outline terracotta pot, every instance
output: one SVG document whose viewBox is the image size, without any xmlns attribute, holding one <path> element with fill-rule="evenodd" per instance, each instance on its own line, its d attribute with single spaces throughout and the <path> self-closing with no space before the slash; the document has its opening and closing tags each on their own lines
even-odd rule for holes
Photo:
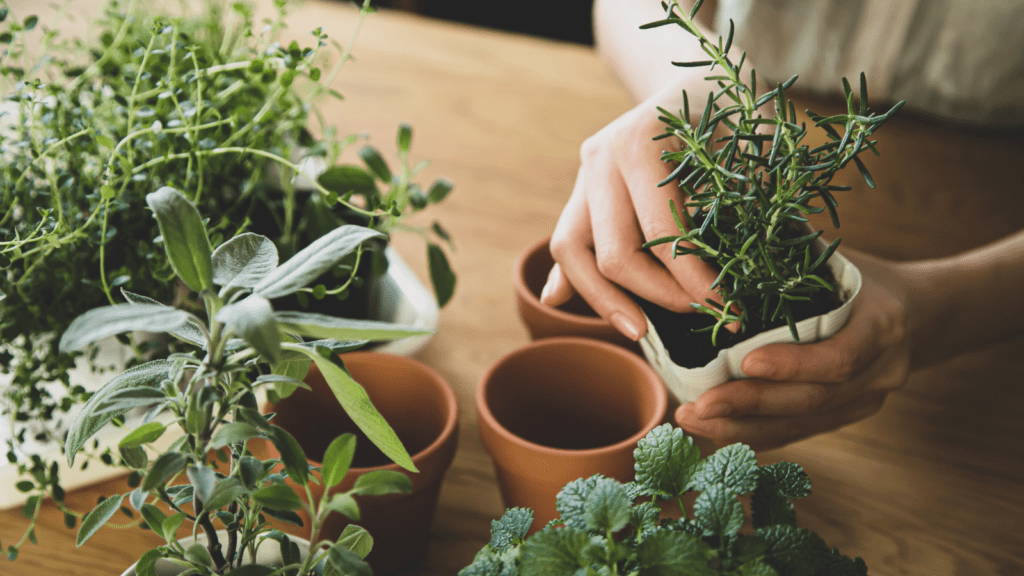
<svg viewBox="0 0 1024 576">
<path fill-rule="evenodd" d="M 275 567 L 281 566 L 281 557 L 279 544 L 274 541 L 266 541 L 258 548 L 256 556 L 260 566 Z M 155 570 L 156 576 L 175 576 L 185 572 L 186 568 L 169 560 L 159 559 L 156 563 Z M 298 537 L 290 536 L 291 540 L 297 544 L 303 557 L 309 552 L 309 541 Z M 187 548 L 197 540 L 190 537 L 177 540 L 181 545 Z M 135 563 L 120 575 L 123 576 L 136 576 Z M 221 530 L 216 533 L 222 544 L 227 541 L 227 531 Z M 200 534 L 198 541 L 205 545 L 207 541 L 204 535 Z"/>
<path fill-rule="evenodd" d="M 628 339 L 593 310 L 578 294 L 561 306 L 553 307 L 542 304 L 539 298 L 554 262 L 549 249 L 550 237 L 546 237 L 526 248 L 516 259 L 513 269 L 513 283 L 515 288 L 519 315 L 533 340 L 559 336 L 578 336 L 602 340 L 625 347 L 640 354 L 639 344 Z"/>
<path fill-rule="evenodd" d="M 443 477 L 452 461 L 457 445 L 458 409 L 456 397 L 449 384 L 431 368 L 411 358 L 368 352 L 352 352 L 341 356 L 354 379 L 363 385 L 373 403 L 399 436 L 420 473 L 405 472 L 412 480 L 413 489 L 410 494 L 356 497 L 362 517 L 355 523 L 365 528 L 374 539 L 373 549 L 366 559 L 378 576 L 392 573 L 420 559 L 426 552 L 430 536 L 429 532 Z M 339 435 L 350 432 L 357 435 L 357 447 L 352 466 L 345 480 L 331 492 L 349 491 L 359 476 L 374 470 L 403 470 L 374 447 L 346 415 L 317 368 L 313 366 L 305 379 L 313 391 L 299 389 L 276 405 L 268 405 L 265 410 L 277 413 L 272 422 L 285 429 L 297 439 L 312 464 L 318 466 L 328 445 Z M 320 537 L 335 540 L 350 520 L 339 514 L 331 514 L 325 523 Z M 253 451 L 259 458 L 278 457 L 277 452 L 269 442 L 253 443 Z M 322 486 L 312 485 L 313 496 L 318 502 L 323 492 Z M 309 518 L 300 511 L 308 537 Z"/>
<path fill-rule="evenodd" d="M 666 411 L 667 395 L 663 384 L 654 371 L 640 357 L 617 346 L 591 339 L 563 337 L 538 340 L 503 357 L 486 372 L 477 388 L 476 399 L 480 432 L 484 445 L 494 462 L 504 502 L 507 507 L 528 507 L 534 509 L 534 522 L 531 531 L 536 531 L 556 517 L 555 496 L 567 482 L 599 473 L 624 482 L 632 480 L 634 475 L 633 452 L 639 440 L 662 421 Z"/>
</svg>

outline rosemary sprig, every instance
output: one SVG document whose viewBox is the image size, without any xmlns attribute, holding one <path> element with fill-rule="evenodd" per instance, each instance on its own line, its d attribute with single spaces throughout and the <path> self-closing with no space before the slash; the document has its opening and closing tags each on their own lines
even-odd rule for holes
<svg viewBox="0 0 1024 576">
<path fill-rule="evenodd" d="M 741 334 L 754 334 L 784 321 L 797 341 L 795 306 L 835 290 L 824 267 L 841 240 L 837 239 L 822 251 L 814 243 L 823 232 L 807 229 L 808 215 L 828 210 L 835 227 L 840 226 L 834 193 L 850 188 L 831 184 L 835 174 L 853 161 L 869 186 L 875 184 L 858 155 L 867 149 L 878 155 L 872 134 L 903 106 L 902 101 L 881 115 L 868 110 L 866 80 L 861 72 L 859 96 L 855 98 L 848 80 L 842 79 L 848 113 L 825 118 L 807 109 L 815 128 L 822 129 L 830 142 L 813 148 L 803 142 L 809 131 L 806 123 L 799 123 L 793 102 L 785 95 L 797 80 L 796 75 L 763 94 L 757 94 L 756 71 L 751 70 L 748 84 L 741 75 L 746 52 L 734 63 L 728 54 L 735 34 L 731 20 L 728 36 L 710 40 L 693 21 L 703 1 L 699 0 L 688 11 L 676 0 L 663 4 L 666 18 L 641 26 L 646 29 L 675 24 L 696 38 L 709 60 L 673 63 L 685 67 L 709 67 L 711 74 L 705 78 L 719 88 L 711 92 L 697 123 L 689 113 L 689 95 L 683 91 L 683 109 L 675 113 L 659 107 L 660 119 L 667 127 L 659 138 L 677 137 L 683 144 L 680 150 L 663 152 L 661 160 L 678 164 L 663 185 L 676 180 L 688 200 L 682 208 L 671 205 L 681 234 L 654 239 L 643 247 L 672 242 L 675 256 L 695 254 L 721 271 L 713 286 L 723 301 L 690 304 L 718 321 L 709 329 L 715 346 L 722 326 L 739 321 Z M 716 130 L 727 134 L 715 138 Z"/>
</svg>

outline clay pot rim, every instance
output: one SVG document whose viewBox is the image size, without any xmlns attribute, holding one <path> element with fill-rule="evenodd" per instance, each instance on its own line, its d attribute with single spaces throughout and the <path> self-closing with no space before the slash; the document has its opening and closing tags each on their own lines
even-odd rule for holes
<svg viewBox="0 0 1024 576">
<path fill-rule="evenodd" d="M 522 271 L 525 269 L 526 261 L 540 249 L 549 244 L 551 239 L 550 235 L 535 242 L 519 253 L 514 263 L 512 277 L 515 290 L 531 307 L 542 310 L 546 313 L 562 321 L 581 324 L 591 328 L 611 327 L 610 323 L 600 316 L 587 316 L 564 311 L 542 303 L 539 299 L 527 285 Z"/>
<path fill-rule="evenodd" d="M 590 338 L 565 336 L 544 338 L 529 343 L 508 353 L 492 364 L 482 376 L 476 390 L 476 402 L 479 421 L 498 433 L 505 440 L 538 453 L 556 457 L 595 456 L 620 450 L 630 445 L 635 445 L 651 430 L 663 421 L 667 408 L 667 391 L 656 371 L 642 358 L 623 348 L 607 342 Z M 644 376 L 655 398 L 654 413 L 644 424 L 639 431 L 628 438 L 611 445 L 587 449 L 566 449 L 549 447 L 526 440 L 514 434 L 498 422 L 489 409 L 485 400 L 487 385 L 495 372 L 511 359 L 515 357 L 537 348 L 557 346 L 569 344 L 592 347 L 602 352 L 615 355 L 636 366 Z"/>
<path fill-rule="evenodd" d="M 452 388 L 440 374 L 428 365 L 409 357 L 370 351 L 355 351 L 343 353 L 339 356 L 346 362 L 353 361 L 358 362 L 363 359 L 374 357 L 386 358 L 390 362 L 404 364 L 426 374 L 441 392 L 448 414 L 442 431 L 428 446 L 414 454 L 410 455 L 413 462 L 422 473 L 422 463 L 441 450 L 446 443 L 455 433 L 458 423 L 458 400 Z M 349 474 L 364 474 L 368 472 L 380 470 L 405 470 L 396 463 L 392 462 L 384 465 L 367 467 L 349 467 Z M 307 457 L 309 462 L 319 466 L 323 463 Z M 418 473 L 406 470 L 412 474 Z"/>
</svg>

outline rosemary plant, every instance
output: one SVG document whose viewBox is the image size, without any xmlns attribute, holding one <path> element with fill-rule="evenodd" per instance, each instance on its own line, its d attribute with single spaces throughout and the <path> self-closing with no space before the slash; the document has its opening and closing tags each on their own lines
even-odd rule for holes
<svg viewBox="0 0 1024 576">
<path fill-rule="evenodd" d="M 455 282 L 441 245 L 451 240 L 440 225 L 418 230 L 400 222 L 411 211 L 443 199 L 452 186 L 441 179 L 425 193 L 414 181 L 425 162 L 409 166 L 410 128 L 400 128 L 399 157 L 403 169 L 383 175 L 384 160 L 369 146 L 360 152 L 365 166 L 336 166 L 341 153 L 364 136 L 342 136 L 325 124 L 314 104 L 323 98 L 341 98 L 330 86 L 350 58 L 362 21 L 373 9 L 363 0 L 353 37 L 343 46 L 318 29 L 312 31 L 307 45 L 278 42 L 287 14 L 287 0 L 274 0 L 276 17 L 257 23 L 252 3 L 204 0 L 194 12 L 171 14 L 151 0 L 112 0 L 89 26 L 95 42 L 62 37 L 59 21 L 46 22 L 33 15 L 20 15 L 0 1 L 0 199 L 0 371 L 7 382 L 0 395 L 0 413 L 12 424 L 5 454 L 26 479 L 17 486 L 29 499 L 24 509 L 30 525 L 21 541 L 6 548 L 12 558 L 21 544 L 34 540 L 33 524 L 45 496 L 62 503 L 64 494 L 55 465 L 24 447 L 30 440 L 60 442 L 66 430 L 66 415 L 91 394 L 68 377 L 69 368 L 96 357 L 95 344 L 80 350 L 60 350 L 57 339 L 82 312 L 118 301 L 124 288 L 164 302 L 177 302 L 202 318 L 205 303 L 180 285 L 160 243 L 161 233 L 146 207 L 145 196 L 164 185 L 180 190 L 203 212 L 213 244 L 252 231 L 267 235 L 285 259 L 348 221 L 384 232 L 410 228 L 427 237 L 432 276 L 441 303 L 450 298 Z M 294 296 L 343 299 L 362 280 L 351 276 L 364 250 L 355 250 Z M 129 365 L 189 349 L 182 341 L 135 342 L 121 334 L 117 337 L 137 353 Z M 120 462 L 117 454 L 92 449 L 85 445 L 79 464 Z M 351 201 L 368 180 L 384 190 L 373 202 Z M 307 168 L 316 161 L 330 168 L 319 180 Z M 297 189 L 298 173 L 305 173 L 312 192 Z M 70 526 L 81 514 L 65 509 Z"/>
<path fill-rule="evenodd" d="M 697 0 L 689 11 L 676 0 L 664 5 L 666 18 L 644 25 L 643 29 L 675 24 L 694 36 L 709 59 L 701 61 L 673 63 L 685 67 L 709 67 L 712 74 L 705 79 L 716 84 L 697 122 L 691 114 L 688 92 L 683 91 L 683 108 L 676 113 L 659 108 L 666 130 L 659 138 L 676 137 L 682 144 L 681 150 L 663 152 L 661 159 L 676 166 L 661 186 L 676 182 L 688 199 L 684 207 L 670 206 L 680 234 L 651 240 L 645 247 L 672 242 L 674 256 L 695 255 L 717 267 L 719 275 L 711 287 L 722 297 L 722 304 L 711 300 L 691 305 L 717 320 L 708 329 L 716 346 L 722 326 L 739 321 L 739 335 L 749 336 L 785 324 L 797 341 L 796 321 L 828 311 L 829 295 L 837 291 L 827 263 L 841 240 L 837 238 L 823 250 L 815 243 L 823 231 L 810 231 L 807 215 L 828 210 L 833 224 L 839 226 L 835 193 L 850 188 L 831 184 L 836 173 L 852 161 L 870 187 L 875 184 L 858 155 L 867 150 L 878 154 L 872 134 L 902 106 L 902 101 L 883 114 L 874 114 L 868 109 L 866 79 L 861 73 L 858 99 L 844 77 L 843 86 L 848 113 L 824 118 L 808 110 L 815 127 L 823 130 L 829 142 L 813 148 L 803 143 L 809 127 L 799 121 L 794 104 L 785 94 L 797 80 L 796 75 L 763 94 L 757 94 L 757 72 L 751 69 L 747 83 L 742 72 L 746 52 L 734 63 L 729 54 L 734 34 L 732 21 L 726 38 L 708 39 L 693 20 L 703 1 Z"/>
</svg>

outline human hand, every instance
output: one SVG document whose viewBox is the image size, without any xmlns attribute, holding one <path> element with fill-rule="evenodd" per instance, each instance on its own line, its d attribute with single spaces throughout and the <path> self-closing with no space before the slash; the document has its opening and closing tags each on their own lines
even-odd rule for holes
<svg viewBox="0 0 1024 576">
<path fill-rule="evenodd" d="M 630 339 L 637 340 L 646 332 L 646 322 L 641 310 L 621 288 L 674 312 L 696 312 L 689 303 L 703 303 L 707 297 L 721 303 L 721 298 L 709 288 L 718 274 L 696 256 L 673 257 L 672 244 L 657 245 L 648 251 L 640 248 L 645 241 L 679 233 L 669 207 L 670 199 L 682 211 L 685 199 L 678 187 L 672 184 L 657 186 L 671 173 L 671 167 L 660 160 L 661 151 L 681 146 L 677 138 L 651 140 L 664 131 L 655 106 L 679 98 L 678 86 L 670 86 L 623 115 L 585 141 L 581 149 L 581 163 L 574 189 L 553 232 L 550 248 L 556 262 L 541 295 L 541 302 L 552 307 L 566 302 L 577 292 L 604 318 Z"/>
<path fill-rule="evenodd" d="M 748 444 L 756 450 L 770 449 L 844 426 L 871 416 L 880 410 L 888 394 L 904 385 L 909 375 L 911 354 L 908 304 L 912 280 L 904 266 L 856 253 L 846 254 L 863 273 L 863 288 L 854 303 L 846 326 L 829 339 L 811 344 L 773 344 L 754 350 L 744 358 L 741 368 L 751 379 L 730 382 L 708 390 L 694 402 L 681 405 L 675 413 L 676 422 L 688 432 L 708 438 L 721 446 L 737 442 Z"/>
</svg>

